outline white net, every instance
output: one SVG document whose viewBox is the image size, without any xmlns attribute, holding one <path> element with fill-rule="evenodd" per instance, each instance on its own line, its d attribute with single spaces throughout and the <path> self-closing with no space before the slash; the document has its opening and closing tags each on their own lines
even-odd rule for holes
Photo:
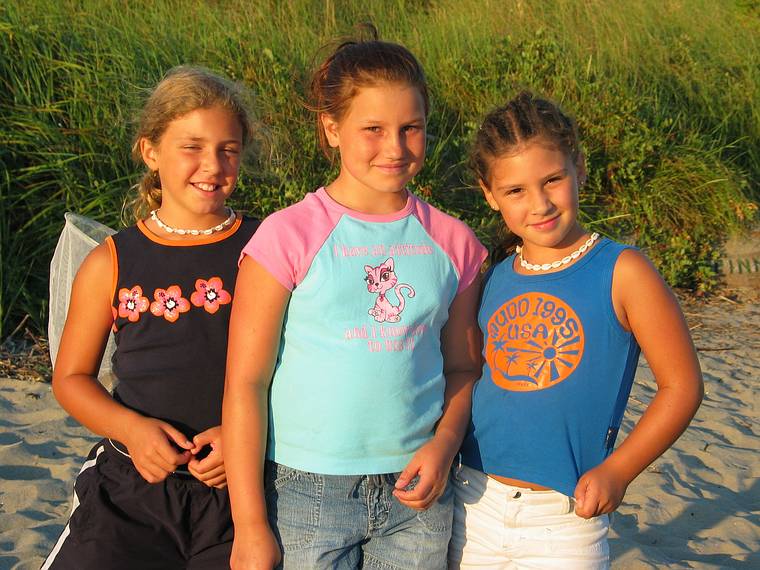
<svg viewBox="0 0 760 570">
<path fill-rule="evenodd" d="M 65 215 L 65 224 L 58 241 L 50 266 L 50 291 L 48 337 L 51 360 L 54 366 L 69 305 L 73 280 L 82 262 L 89 252 L 108 236 L 117 233 L 113 229 L 87 217 L 68 212 Z M 99 380 L 109 388 L 113 387 L 115 378 L 111 375 L 111 357 L 115 348 L 113 334 L 111 332 L 98 375 Z"/>
</svg>

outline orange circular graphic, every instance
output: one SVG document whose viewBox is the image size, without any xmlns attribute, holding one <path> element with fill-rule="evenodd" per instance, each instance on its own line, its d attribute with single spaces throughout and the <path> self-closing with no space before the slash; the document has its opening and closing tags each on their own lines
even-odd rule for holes
<svg viewBox="0 0 760 570">
<path fill-rule="evenodd" d="M 529 391 L 542 390 L 557 385 L 569 377 L 582 359 L 584 348 L 584 334 L 581 321 L 571 307 L 557 297 L 541 293 L 531 292 L 512 298 L 496 310 L 487 324 L 485 352 L 486 359 L 491 369 L 494 383 L 504 389 L 514 391 Z"/>
</svg>

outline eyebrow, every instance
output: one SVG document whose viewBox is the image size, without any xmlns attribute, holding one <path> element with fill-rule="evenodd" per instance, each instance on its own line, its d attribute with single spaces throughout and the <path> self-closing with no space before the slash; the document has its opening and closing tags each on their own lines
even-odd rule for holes
<svg viewBox="0 0 760 570">
<path fill-rule="evenodd" d="M 569 170 L 565 167 L 552 172 L 541 179 L 544 183 L 550 179 L 559 176 L 566 176 L 568 171 Z M 525 185 L 521 183 L 508 183 L 496 187 L 495 190 L 498 191 L 503 191 L 522 187 Z"/>
<path fill-rule="evenodd" d="M 369 118 L 361 121 L 362 124 L 383 124 L 387 123 L 387 121 L 379 118 Z M 408 121 L 403 121 L 403 124 L 425 123 L 425 119 L 423 116 L 419 116 L 412 119 Z"/>
<path fill-rule="evenodd" d="M 205 137 L 191 136 L 181 136 L 178 138 L 182 141 L 199 142 L 204 142 L 208 140 Z M 239 139 L 230 139 L 222 141 L 221 140 L 221 144 L 229 144 L 231 143 L 242 144 L 242 141 Z"/>
<path fill-rule="evenodd" d="M 568 171 L 569 170 L 565 167 L 555 171 L 544 177 L 544 180 L 548 180 L 554 177 L 561 176 L 566 176 Z"/>
</svg>

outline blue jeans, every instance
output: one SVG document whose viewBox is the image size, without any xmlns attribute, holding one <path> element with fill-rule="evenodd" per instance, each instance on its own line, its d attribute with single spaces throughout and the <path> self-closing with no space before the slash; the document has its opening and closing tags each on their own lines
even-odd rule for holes
<svg viewBox="0 0 760 570">
<path fill-rule="evenodd" d="M 301 471 L 268 461 L 265 470 L 266 496 L 269 521 L 283 552 L 282 568 L 287 569 L 352 569 L 357 568 L 393 570 L 425 569 L 433 570 L 446 568 L 446 554 L 451 532 L 453 512 L 452 487 L 448 485 L 443 495 L 426 511 L 416 511 L 401 504 L 392 494 L 398 474 L 347 476 L 324 475 Z"/>
</svg>

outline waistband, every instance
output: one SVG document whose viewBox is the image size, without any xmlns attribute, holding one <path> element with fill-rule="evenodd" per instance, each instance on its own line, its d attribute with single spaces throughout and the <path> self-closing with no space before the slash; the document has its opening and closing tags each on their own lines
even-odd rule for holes
<svg viewBox="0 0 760 570">
<path fill-rule="evenodd" d="M 462 485 L 471 485 L 484 490 L 488 489 L 489 494 L 495 495 L 506 500 L 518 500 L 522 503 L 535 506 L 557 507 L 564 511 L 569 512 L 574 510 L 575 502 L 573 498 L 554 490 L 543 490 L 539 491 L 505 484 L 490 477 L 485 473 L 461 464 L 456 470 L 455 477 Z"/>
</svg>

